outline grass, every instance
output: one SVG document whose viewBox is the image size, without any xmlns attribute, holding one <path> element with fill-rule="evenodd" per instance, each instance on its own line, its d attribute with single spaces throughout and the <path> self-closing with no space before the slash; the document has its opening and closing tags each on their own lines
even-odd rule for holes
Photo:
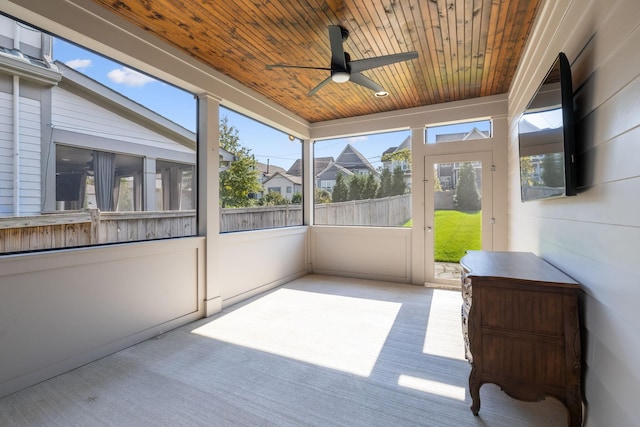
<svg viewBox="0 0 640 427">
<path fill-rule="evenodd" d="M 481 211 L 469 213 L 452 210 L 440 210 L 435 212 L 435 222 L 434 226 L 435 234 L 435 261 L 442 262 L 458 262 L 465 254 L 465 250 L 477 250 L 481 249 Z"/>
<path fill-rule="evenodd" d="M 434 226 L 435 234 L 435 261 L 440 262 L 453 262 L 457 263 L 465 254 L 466 250 L 481 250 L 481 211 L 469 213 L 452 210 L 439 210 L 435 212 L 435 222 Z M 402 227 L 412 227 L 412 218 L 402 225 Z"/>
</svg>

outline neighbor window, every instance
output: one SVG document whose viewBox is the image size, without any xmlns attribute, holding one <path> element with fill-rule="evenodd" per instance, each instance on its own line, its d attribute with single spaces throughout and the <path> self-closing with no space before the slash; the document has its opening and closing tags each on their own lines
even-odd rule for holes
<svg viewBox="0 0 640 427">
<path fill-rule="evenodd" d="M 187 236 L 196 234 L 195 187 L 197 104 L 192 94 L 102 56 L 4 16 L 0 17 L 0 114 L 9 120 L 0 120 L 0 163 L 6 167 L 0 177 L 0 253 L 9 253 Z M 20 40 L 20 49 L 14 48 L 14 39 Z M 180 214 L 168 214 L 168 210 L 181 210 Z M 12 127 L 14 118 L 18 120 L 17 128 Z"/>
<path fill-rule="evenodd" d="M 314 185 L 315 189 L 314 206 L 314 223 L 320 225 L 383 226 L 411 226 L 411 144 L 410 131 L 387 132 L 348 138 L 316 141 L 314 149 Z"/>
<path fill-rule="evenodd" d="M 220 167 L 220 232 L 229 232 L 302 225 L 302 145 L 300 141 L 282 132 L 227 108 L 220 107 L 220 142 L 221 157 L 230 158 Z"/>
<path fill-rule="evenodd" d="M 428 126 L 425 131 L 426 135 L 425 140 L 427 144 L 436 144 L 450 142 L 463 141 L 490 138 L 492 134 L 491 120 L 474 120 L 440 125 Z"/>
</svg>

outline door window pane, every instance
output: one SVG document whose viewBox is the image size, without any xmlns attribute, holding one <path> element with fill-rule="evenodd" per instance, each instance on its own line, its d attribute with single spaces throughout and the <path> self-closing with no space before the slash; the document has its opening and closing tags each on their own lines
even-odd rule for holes
<svg viewBox="0 0 640 427">
<path fill-rule="evenodd" d="M 436 279 L 459 281 L 461 268 L 459 262 L 467 250 L 480 250 L 482 246 L 482 162 L 472 162 L 440 163 L 434 164 L 434 197 L 433 204 L 435 212 L 433 229 L 434 237 L 434 275 Z"/>
</svg>

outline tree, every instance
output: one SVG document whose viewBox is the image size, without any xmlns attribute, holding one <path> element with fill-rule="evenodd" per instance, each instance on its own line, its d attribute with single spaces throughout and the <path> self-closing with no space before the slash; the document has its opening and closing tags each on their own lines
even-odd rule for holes
<svg viewBox="0 0 640 427">
<path fill-rule="evenodd" d="M 441 192 L 443 191 L 440 180 L 439 179 L 436 168 L 434 168 L 434 191 L 437 192 Z"/>
<path fill-rule="evenodd" d="M 328 190 L 315 187 L 314 192 L 314 202 L 317 204 L 331 203 L 332 201 L 332 196 L 331 194 Z"/>
<path fill-rule="evenodd" d="M 392 196 L 401 195 L 405 194 L 406 190 L 406 184 L 404 178 L 404 172 L 399 166 L 394 169 L 392 178 L 391 191 L 390 195 Z"/>
<path fill-rule="evenodd" d="M 259 179 L 259 172 L 256 168 L 256 161 L 251 155 L 250 150 L 240 144 L 239 132 L 235 127 L 229 126 L 227 117 L 226 116 L 221 119 L 219 127 L 220 135 L 219 146 L 235 156 L 235 160 L 230 164 L 228 168 L 220 172 L 220 202 L 222 207 L 246 207 L 252 205 L 253 201 L 249 195 L 261 192 L 262 188 Z"/>
<path fill-rule="evenodd" d="M 531 157 L 521 157 L 520 160 L 521 182 L 524 185 L 533 185 L 533 178 L 534 170 L 533 165 L 531 161 Z"/>
<path fill-rule="evenodd" d="M 360 200 L 364 198 L 363 194 L 365 185 L 365 181 L 366 179 L 364 175 L 355 174 L 350 177 L 348 188 L 348 200 Z"/>
<path fill-rule="evenodd" d="M 459 175 L 453 198 L 456 210 L 468 212 L 472 212 L 479 211 L 481 208 L 480 196 L 476 182 L 476 175 L 473 167 L 470 162 L 464 162 L 459 171 Z"/>
<path fill-rule="evenodd" d="M 332 202 L 340 202 L 348 200 L 348 194 L 349 190 L 347 186 L 341 173 L 337 173 L 336 178 L 336 183 L 333 189 L 332 196 Z"/>
<path fill-rule="evenodd" d="M 264 206 L 276 206 L 285 205 L 289 204 L 288 200 L 283 196 L 279 193 L 274 191 L 270 191 L 263 196 L 259 201 L 259 205 Z"/>
<path fill-rule="evenodd" d="M 381 171 L 380 183 L 377 194 L 377 198 L 382 198 L 390 196 L 391 192 L 392 182 L 392 178 L 390 170 L 386 168 Z"/>
<path fill-rule="evenodd" d="M 366 178 L 364 187 L 363 192 L 363 199 L 374 199 L 378 190 L 378 183 L 376 178 L 373 174 L 369 174 Z"/>
<path fill-rule="evenodd" d="M 411 151 L 408 147 L 403 149 L 399 150 L 386 154 L 381 157 L 381 162 L 399 161 L 403 161 L 410 165 L 411 163 Z"/>
<path fill-rule="evenodd" d="M 299 192 L 297 192 L 292 195 L 291 203 L 294 204 L 302 204 L 302 194 Z"/>
<path fill-rule="evenodd" d="M 544 154 L 541 164 L 541 178 L 544 185 L 550 187 L 560 187 L 564 186 L 564 171 L 563 158 L 559 153 Z"/>
</svg>

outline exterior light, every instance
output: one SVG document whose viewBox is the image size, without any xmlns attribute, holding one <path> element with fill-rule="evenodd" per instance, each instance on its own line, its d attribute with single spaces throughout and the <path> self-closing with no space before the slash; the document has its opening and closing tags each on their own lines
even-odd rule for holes
<svg viewBox="0 0 640 427">
<path fill-rule="evenodd" d="M 379 91 L 381 92 L 377 92 L 373 95 L 376 97 L 382 98 L 383 97 L 387 97 L 389 95 L 388 92 L 384 91 Z"/>
</svg>

